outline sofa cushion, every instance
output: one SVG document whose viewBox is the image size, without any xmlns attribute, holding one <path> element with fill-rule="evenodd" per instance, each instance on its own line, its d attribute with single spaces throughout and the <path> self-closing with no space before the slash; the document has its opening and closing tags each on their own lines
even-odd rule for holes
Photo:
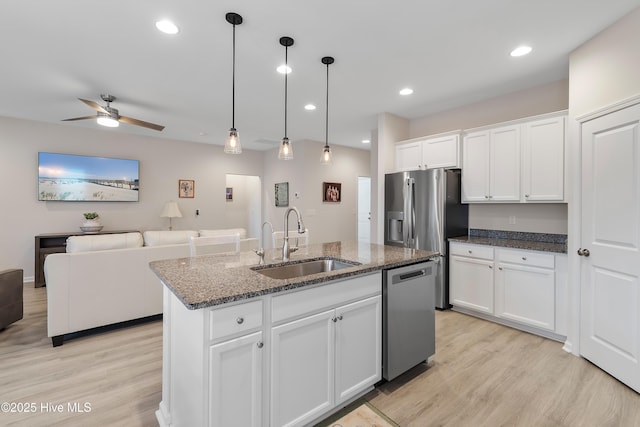
<svg viewBox="0 0 640 427">
<path fill-rule="evenodd" d="M 226 235 L 239 234 L 239 239 L 243 239 L 247 238 L 247 234 L 246 229 L 242 228 L 232 228 L 228 229 L 219 229 L 199 230 L 199 237 L 213 237 L 217 236 Z"/>
<path fill-rule="evenodd" d="M 192 230 L 176 230 L 172 231 L 166 230 L 161 231 L 146 231 L 143 233 L 145 246 L 154 246 L 189 243 L 191 237 L 197 237 L 199 232 Z"/>
<path fill-rule="evenodd" d="M 142 235 L 138 232 L 132 232 L 128 233 L 105 234 L 93 235 L 71 236 L 67 238 L 66 252 L 70 253 L 116 249 L 131 248 L 139 247 L 143 246 L 143 242 Z"/>
</svg>

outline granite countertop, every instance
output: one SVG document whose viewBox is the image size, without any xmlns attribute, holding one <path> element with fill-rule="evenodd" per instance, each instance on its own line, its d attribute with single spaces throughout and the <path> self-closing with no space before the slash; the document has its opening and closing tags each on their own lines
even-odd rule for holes
<svg viewBox="0 0 640 427">
<path fill-rule="evenodd" d="M 372 244 L 366 244 L 350 241 L 340 241 L 306 246 L 291 254 L 291 262 L 329 257 L 361 263 L 354 266 L 338 270 L 289 279 L 273 279 L 250 269 L 258 265 L 259 257 L 253 252 L 244 252 L 237 254 L 227 254 L 207 255 L 149 262 L 150 268 L 187 308 L 194 310 L 316 284 L 354 276 L 388 268 L 393 268 L 425 261 L 440 254 L 435 252 Z M 265 264 L 274 266 L 281 262 L 276 259 L 281 257 L 280 250 L 269 249 L 265 255 Z"/>
<path fill-rule="evenodd" d="M 503 247 L 557 253 L 567 253 L 567 248 L 566 235 L 536 233 L 516 232 L 500 231 L 476 229 L 471 229 L 469 235 L 457 237 L 449 238 L 449 242 L 456 242 Z"/>
</svg>

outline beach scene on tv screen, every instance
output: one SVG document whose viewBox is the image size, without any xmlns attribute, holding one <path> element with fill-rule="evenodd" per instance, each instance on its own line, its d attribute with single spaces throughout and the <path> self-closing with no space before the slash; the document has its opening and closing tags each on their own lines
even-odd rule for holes
<svg viewBox="0 0 640 427">
<path fill-rule="evenodd" d="M 41 152 L 39 156 L 38 175 L 38 199 L 46 201 L 138 201 L 139 187 L 139 162 L 135 160 L 97 157 Z"/>
</svg>

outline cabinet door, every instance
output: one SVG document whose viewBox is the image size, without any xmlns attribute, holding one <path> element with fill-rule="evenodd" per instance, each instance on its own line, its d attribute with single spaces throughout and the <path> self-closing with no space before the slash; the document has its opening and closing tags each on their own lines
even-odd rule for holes
<svg viewBox="0 0 640 427">
<path fill-rule="evenodd" d="M 494 313 L 494 284 L 493 261 L 484 260 L 457 256 L 450 256 L 450 304 L 490 314 Z"/>
<path fill-rule="evenodd" d="M 468 134 L 464 137 L 463 142 L 462 187 L 462 202 L 484 202 L 489 201 L 489 156 L 490 152 L 489 141 L 489 133 L 486 131 Z"/>
<path fill-rule="evenodd" d="M 422 144 L 420 141 L 414 142 L 396 145 L 395 149 L 396 163 L 396 171 L 408 171 L 421 169 L 422 149 Z"/>
<path fill-rule="evenodd" d="M 524 202 L 539 201 L 562 201 L 564 197 L 564 169 L 565 117 L 563 116 L 528 123 L 524 126 L 523 181 Z"/>
<path fill-rule="evenodd" d="M 506 263 L 499 263 L 496 275 L 496 316 L 552 331 L 555 329 L 555 273 L 553 269 L 540 268 Z"/>
<path fill-rule="evenodd" d="M 381 295 L 336 308 L 336 405 L 349 399 L 366 387 L 374 384 L 381 379 L 382 354 L 381 341 L 382 334 L 381 325 Z"/>
<path fill-rule="evenodd" d="M 334 365 L 335 345 L 334 309 L 281 325 L 272 329 L 271 380 L 271 426 L 285 426 L 302 425 L 309 422 L 334 406 Z"/>
<path fill-rule="evenodd" d="M 262 425 L 262 377 L 263 373 L 262 364 L 262 332 L 257 332 L 252 334 L 210 346 L 209 363 L 210 378 L 209 383 L 209 426 L 226 426 L 237 425 L 258 427 Z"/>
<path fill-rule="evenodd" d="M 490 145 L 491 149 L 490 160 L 490 192 L 489 197 L 490 201 L 512 201 L 516 202 L 520 200 L 520 125 L 516 125 L 493 129 L 490 132 Z"/>
<path fill-rule="evenodd" d="M 459 135 L 451 135 L 442 137 L 425 140 L 422 144 L 422 161 L 421 163 L 425 169 L 441 168 L 458 168 L 460 164 L 459 159 Z"/>
</svg>

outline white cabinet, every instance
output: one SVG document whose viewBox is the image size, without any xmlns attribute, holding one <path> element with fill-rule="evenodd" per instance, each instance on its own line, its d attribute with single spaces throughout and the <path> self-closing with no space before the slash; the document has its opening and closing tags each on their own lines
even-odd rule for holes
<svg viewBox="0 0 640 427">
<path fill-rule="evenodd" d="M 451 243 L 450 248 L 450 305 L 459 306 L 490 314 L 494 313 L 494 283 L 493 260 L 493 248 L 471 245 L 460 245 Z"/>
<path fill-rule="evenodd" d="M 524 141 L 523 148 L 523 197 L 525 202 L 546 201 L 564 201 L 565 120 L 565 116 L 544 119 L 526 123 L 523 130 Z"/>
<path fill-rule="evenodd" d="M 262 380 L 263 376 L 262 359 L 263 349 L 262 331 L 233 339 L 211 346 L 209 353 L 209 370 L 210 374 L 209 387 L 209 426 L 225 426 L 238 425 L 256 427 L 262 426 Z"/>
<path fill-rule="evenodd" d="M 497 249 L 496 254 L 497 267 L 495 279 L 495 315 L 497 316 L 551 331 L 555 331 L 555 308 L 556 290 L 554 255 L 503 249 Z"/>
<path fill-rule="evenodd" d="M 450 242 L 450 303 L 455 309 L 545 336 L 557 339 L 566 334 L 566 276 L 565 271 L 566 257 L 563 253 L 555 255 L 550 253 L 497 247 L 494 252 L 494 247 L 454 242 Z"/>
<path fill-rule="evenodd" d="M 396 171 L 406 171 L 422 169 L 445 168 L 460 168 L 460 134 L 457 132 L 400 142 L 395 146 Z"/>
<path fill-rule="evenodd" d="M 516 125 L 470 133 L 465 136 L 463 142 L 462 197 L 463 202 L 515 202 L 520 200 L 520 125 Z"/>
<path fill-rule="evenodd" d="M 525 202 L 562 202 L 564 198 L 564 182 L 566 115 L 552 114 L 497 127 L 489 127 L 466 133 L 463 139 L 462 154 L 462 200 L 466 203 Z"/>
<path fill-rule="evenodd" d="M 271 356 L 270 425 L 285 426 L 306 425 L 342 403 L 361 394 L 381 379 L 382 331 L 381 312 L 381 274 L 377 274 L 349 279 L 350 285 L 338 284 L 295 292 L 272 299 L 272 319 L 275 324 L 271 331 Z"/>
</svg>

